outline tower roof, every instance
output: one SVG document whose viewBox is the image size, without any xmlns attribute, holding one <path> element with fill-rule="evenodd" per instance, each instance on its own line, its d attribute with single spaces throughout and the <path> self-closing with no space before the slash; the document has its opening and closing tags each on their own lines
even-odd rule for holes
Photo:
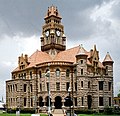
<svg viewBox="0 0 120 116">
<path fill-rule="evenodd" d="M 113 61 L 108 51 L 103 61 L 104 62 L 113 62 Z"/>
<path fill-rule="evenodd" d="M 87 56 L 86 52 L 87 52 L 83 47 L 82 43 L 80 46 L 79 44 L 79 50 L 77 55 L 75 56 L 82 55 L 86 55 Z"/>
<path fill-rule="evenodd" d="M 51 16 L 55 16 L 59 18 L 62 18 L 59 13 L 57 7 L 56 7 L 52 5 L 53 6 L 48 7 L 48 9 L 47 13 L 45 17 L 45 19 Z"/>
</svg>

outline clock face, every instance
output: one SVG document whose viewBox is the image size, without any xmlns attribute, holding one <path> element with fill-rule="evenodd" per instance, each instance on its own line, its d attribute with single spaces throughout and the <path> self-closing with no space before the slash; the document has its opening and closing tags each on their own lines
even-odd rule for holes
<svg viewBox="0 0 120 116">
<path fill-rule="evenodd" d="M 49 31 L 48 32 L 47 30 L 45 34 L 47 38 L 49 35 Z"/>
<path fill-rule="evenodd" d="M 58 29 L 56 32 L 57 37 L 58 36 L 60 36 L 60 31 Z"/>
</svg>

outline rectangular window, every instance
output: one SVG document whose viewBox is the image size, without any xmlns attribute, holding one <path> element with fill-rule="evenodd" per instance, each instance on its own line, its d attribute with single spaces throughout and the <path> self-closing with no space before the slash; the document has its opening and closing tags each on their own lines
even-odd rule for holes
<svg viewBox="0 0 120 116">
<path fill-rule="evenodd" d="M 33 107 L 33 99 L 31 97 L 31 107 Z"/>
<path fill-rule="evenodd" d="M 20 80 L 20 74 L 18 75 L 19 77 Z"/>
<path fill-rule="evenodd" d="M 47 91 L 49 91 L 49 83 L 45 83 L 47 84 Z"/>
<path fill-rule="evenodd" d="M 81 69 L 81 75 L 83 75 L 83 69 Z"/>
<path fill-rule="evenodd" d="M 32 93 L 32 84 L 30 84 L 30 90 Z"/>
<path fill-rule="evenodd" d="M 41 79 L 41 71 L 39 71 L 39 76 Z"/>
<path fill-rule="evenodd" d="M 26 98 L 24 98 L 24 106 L 26 106 Z"/>
<path fill-rule="evenodd" d="M 83 89 L 83 81 L 81 81 L 81 86 Z"/>
<path fill-rule="evenodd" d="M 82 107 L 84 104 L 84 98 L 82 96 Z"/>
<path fill-rule="evenodd" d="M 42 91 L 42 84 L 40 84 L 40 91 Z"/>
<path fill-rule="evenodd" d="M 111 91 L 111 82 L 108 82 L 108 90 Z"/>
<path fill-rule="evenodd" d="M 26 92 L 27 86 L 27 84 L 24 84 L 24 92 Z"/>
<path fill-rule="evenodd" d="M 32 79 L 32 72 L 30 72 L 30 79 Z"/>
<path fill-rule="evenodd" d="M 68 81 L 66 84 L 66 91 L 68 91 L 70 84 Z"/>
<path fill-rule="evenodd" d="M 24 73 L 24 79 L 26 79 L 26 73 Z"/>
<path fill-rule="evenodd" d="M 103 97 L 99 97 L 99 106 L 103 106 Z"/>
<path fill-rule="evenodd" d="M 88 88 L 90 88 L 90 81 L 88 81 Z"/>
<path fill-rule="evenodd" d="M 77 91 L 77 82 L 75 82 L 75 91 Z"/>
<path fill-rule="evenodd" d="M 15 88 L 17 92 L 17 84 L 15 84 Z"/>
<path fill-rule="evenodd" d="M 77 98 L 74 98 L 75 102 L 75 106 L 77 106 Z"/>
<path fill-rule="evenodd" d="M 99 81 L 99 90 L 103 90 L 103 81 Z"/>
<path fill-rule="evenodd" d="M 59 91 L 60 91 L 60 83 L 58 82 L 56 82 L 56 90 Z"/>
<path fill-rule="evenodd" d="M 111 106 L 111 97 L 109 97 L 109 106 Z"/>
</svg>

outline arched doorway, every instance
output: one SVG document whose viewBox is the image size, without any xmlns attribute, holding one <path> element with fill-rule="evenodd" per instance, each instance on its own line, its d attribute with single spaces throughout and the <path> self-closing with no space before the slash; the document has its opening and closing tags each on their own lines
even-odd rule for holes
<svg viewBox="0 0 120 116">
<path fill-rule="evenodd" d="M 42 107 L 44 105 L 43 100 L 43 99 L 40 95 L 39 100 L 39 106 Z"/>
<path fill-rule="evenodd" d="M 90 95 L 87 96 L 88 105 L 88 109 L 91 109 L 92 101 L 92 96 Z"/>
<path fill-rule="evenodd" d="M 46 106 L 49 106 L 49 96 L 47 96 L 45 100 L 46 100 Z M 51 97 L 50 99 L 50 106 L 51 104 Z"/>
<path fill-rule="evenodd" d="M 54 102 L 55 108 L 56 109 L 61 109 L 62 108 L 62 104 L 61 100 L 62 100 L 60 96 L 56 96 L 55 99 L 55 104 Z"/>
<path fill-rule="evenodd" d="M 70 96 L 67 96 L 65 99 L 64 105 L 68 107 L 73 105 L 73 102 Z"/>
</svg>

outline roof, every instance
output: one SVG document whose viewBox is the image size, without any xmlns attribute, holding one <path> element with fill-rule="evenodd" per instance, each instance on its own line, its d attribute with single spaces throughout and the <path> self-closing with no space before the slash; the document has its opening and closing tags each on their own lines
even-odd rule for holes
<svg viewBox="0 0 120 116">
<path fill-rule="evenodd" d="M 108 51 L 103 61 L 104 62 L 113 62 L 113 61 Z"/>
<path fill-rule="evenodd" d="M 61 17 L 58 11 L 57 7 L 56 7 L 52 5 L 53 6 L 48 7 L 48 9 L 47 13 L 45 17 L 45 19 L 51 16 L 55 16 L 61 19 Z"/>
<path fill-rule="evenodd" d="M 57 62 L 55 61 L 65 62 L 76 63 L 76 55 L 79 55 L 84 53 L 84 54 L 88 56 L 89 59 L 90 53 L 91 52 L 87 52 L 82 46 L 77 46 L 72 48 L 71 48 L 64 51 L 59 52 L 54 58 L 54 59 L 48 54 L 45 52 L 40 51 L 38 50 L 33 53 L 28 59 L 29 64 L 28 65 L 26 68 L 34 67 L 38 64 L 49 62 L 55 62 L 53 61 Z M 99 63 L 99 67 L 104 67 L 100 61 Z M 90 65 L 92 64 L 90 62 L 87 58 L 87 64 Z M 20 70 L 19 69 L 18 67 L 14 70 L 13 71 L 13 72 L 16 71 Z M 105 60 L 108 59 L 106 56 Z"/>
</svg>

